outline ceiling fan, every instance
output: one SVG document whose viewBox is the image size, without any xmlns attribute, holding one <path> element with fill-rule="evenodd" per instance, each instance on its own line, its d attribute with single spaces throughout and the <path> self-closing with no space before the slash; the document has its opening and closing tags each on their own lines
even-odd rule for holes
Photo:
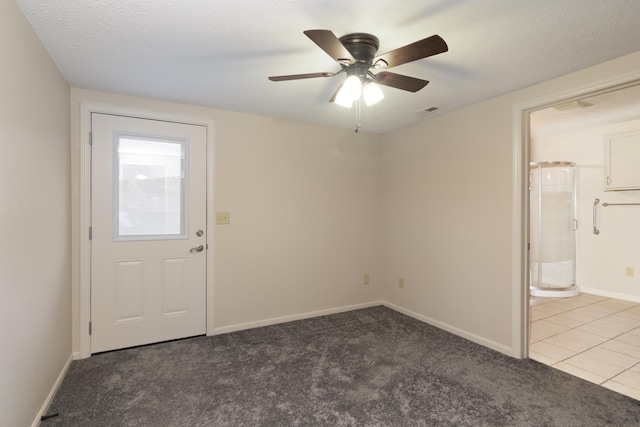
<svg viewBox="0 0 640 427">
<path fill-rule="evenodd" d="M 314 42 L 341 66 L 341 70 L 337 72 L 322 72 L 268 77 L 272 81 L 282 81 L 334 76 L 343 72 L 347 73 L 347 78 L 329 101 L 348 107 L 362 96 L 368 105 L 372 105 L 384 97 L 379 87 L 374 83 L 411 92 L 417 92 L 428 84 L 428 81 L 404 75 L 383 71 L 373 74 L 374 70 L 393 67 L 448 51 L 447 43 L 437 34 L 380 55 L 376 56 L 379 45 L 379 39 L 373 35 L 365 33 L 351 33 L 338 38 L 329 30 L 315 29 L 304 31 L 304 34 Z"/>
</svg>

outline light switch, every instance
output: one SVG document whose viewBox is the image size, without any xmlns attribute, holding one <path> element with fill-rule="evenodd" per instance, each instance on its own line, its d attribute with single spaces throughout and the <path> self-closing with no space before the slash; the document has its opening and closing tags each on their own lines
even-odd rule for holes
<svg viewBox="0 0 640 427">
<path fill-rule="evenodd" d="M 230 224 L 230 213 L 228 212 L 216 212 L 216 224 L 221 225 Z"/>
</svg>

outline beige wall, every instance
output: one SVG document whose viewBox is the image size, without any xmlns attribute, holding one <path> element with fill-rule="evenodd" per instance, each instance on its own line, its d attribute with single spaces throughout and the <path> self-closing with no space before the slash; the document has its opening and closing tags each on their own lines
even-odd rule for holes
<svg viewBox="0 0 640 427">
<path fill-rule="evenodd" d="M 70 201 L 69 162 L 69 88 L 14 1 L 1 1 L 0 8 L 0 124 L 2 151 L 0 158 L 0 192 L 2 196 L 0 214 L 0 348 L 0 426 L 26 426 L 32 424 L 71 355 Z"/>
<path fill-rule="evenodd" d="M 514 169 L 513 106 L 589 84 L 640 68 L 640 52 L 594 67 L 461 109 L 384 136 L 382 146 L 382 186 L 385 276 L 383 286 L 383 298 L 398 308 L 503 352 L 510 353 L 518 343 L 512 343 L 512 250 L 512 218 Z M 404 290 L 397 287 L 398 276 L 405 279 Z"/>
<path fill-rule="evenodd" d="M 170 116 L 202 118 L 213 122 L 215 152 L 214 173 L 214 199 L 216 211 L 230 211 L 231 225 L 215 225 L 214 212 L 209 212 L 209 222 L 213 236 L 213 246 L 208 255 L 212 258 L 215 295 L 213 304 L 215 332 L 224 332 L 332 310 L 380 302 L 381 267 L 379 238 L 380 206 L 379 181 L 380 153 L 379 136 L 258 116 L 71 88 L 74 201 L 74 224 L 79 224 L 80 137 L 79 133 L 80 102 L 98 103 L 140 111 L 147 116 Z M 74 266 L 74 313 L 78 315 L 77 289 L 80 265 Z M 74 351 L 79 351 L 80 330 L 74 321 Z M 74 252 L 78 249 L 80 229 L 74 228 Z M 370 273 L 371 283 L 363 286 L 363 276 Z"/>
<path fill-rule="evenodd" d="M 615 76 L 640 67 L 639 53 L 483 102 L 386 135 L 378 136 L 224 111 L 72 89 L 72 120 L 77 120 L 81 100 L 160 112 L 209 118 L 215 122 L 215 209 L 231 212 L 232 225 L 214 227 L 215 325 L 217 333 L 319 311 L 376 301 L 381 297 L 391 306 L 507 354 L 513 354 L 513 299 L 514 275 L 512 261 L 514 187 L 513 106 Z M 372 287 L 361 286 L 361 276 L 366 272 L 372 275 Z M 398 276 L 405 279 L 404 290 L 397 287 Z"/>
</svg>

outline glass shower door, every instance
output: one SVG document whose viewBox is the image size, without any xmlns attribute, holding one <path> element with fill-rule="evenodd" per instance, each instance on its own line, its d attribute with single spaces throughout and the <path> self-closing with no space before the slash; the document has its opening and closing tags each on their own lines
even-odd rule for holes
<svg viewBox="0 0 640 427">
<path fill-rule="evenodd" d="M 561 297 L 577 295 L 575 254 L 576 256 L 576 232 L 577 228 L 576 211 L 576 191 L 575 164 L 568 162 L 537 162 L 530 164 L 530 276 L 531 294 L 535 296 L 554 296 Z"/>
</svg>

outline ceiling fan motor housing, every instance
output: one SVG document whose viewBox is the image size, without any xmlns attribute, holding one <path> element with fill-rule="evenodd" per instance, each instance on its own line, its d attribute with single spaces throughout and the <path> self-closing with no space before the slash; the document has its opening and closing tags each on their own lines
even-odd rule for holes
<svg viewBox="0 0 640 427">
<path fill-rule="evenodd" d="M 352 33 L 340 37 L 339 40 L 343 45 L 352 55 L 357 62 L 363 63 L 368 67 L 372 65 L 372 62 L 379 47 L 379 39 L 373 35 L 365 33 Z"/>
</svg>

